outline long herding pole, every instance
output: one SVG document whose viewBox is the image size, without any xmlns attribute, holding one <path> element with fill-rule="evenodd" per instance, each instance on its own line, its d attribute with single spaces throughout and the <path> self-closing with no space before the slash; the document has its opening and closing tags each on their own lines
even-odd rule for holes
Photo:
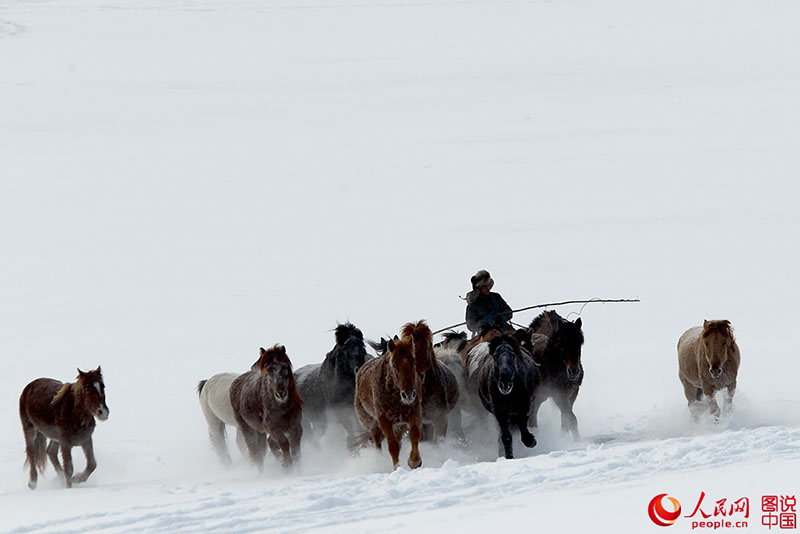
<svg viewBox="0 0 800 534">
<path fill-rule="evenodd" d="M 641 302 L 638 298 L 634 299 L 600 299 L 578 300 L 572 300 L 533 305 L 515 310 L 512 310 L 512 313 L 516 313 L 533 309 L 542 308 L 567 304 L 581 303 L 585 304 L 592 303 L 614 303 Z M 441 329 L 433 332 L 433 335 L 455 328 L 466 325 L 466 322 L 462 322 Z"/>
</svg>

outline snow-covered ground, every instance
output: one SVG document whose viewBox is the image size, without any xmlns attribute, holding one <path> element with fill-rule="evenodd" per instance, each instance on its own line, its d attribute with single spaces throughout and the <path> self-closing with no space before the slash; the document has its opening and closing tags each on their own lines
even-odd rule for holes
<svg viewBox="0 0 800 534">
<path fill-rule="evenodd" d="M 590 1 L 294 0 L 8 0 L 0 9 L 0 390 L 0 532 L 343 532 L 520 529 L 639 532 L 658 528 L 646 517 L 649 500 L 662 492 L 679 499 L 687 516 L 699 498 L 751 498 L 750 531 L 761 531 L 760 496 L 797 493 L 800 458 L 800 368 L 793 342 L 796 314 L 800 184 L 800 5 L 792 0 Z M 581 312 L 586 340 L 583 362 L 587 375 L 575 408 L 584 439 L 577 444 L 559 434 L 559 412 L 549 403 L 542 407 L 538 446 L 514 461 L 496 460 L 494 436 L 477 437 L 471 448 L 422 446 L 423 469 L 391 473 L 389 456 L 369 450 L 352 459 L 334 431 L 320 448 L 305 447 L 301 464 L 291 474 L 270 463 L 261 475 L 242 460 L 226 471 L 211 452 L 194 388 L 199 380 L 221 371 L 245 371 L 263 347 L 283 342 L 296 366 L 319 361 L 332 346 L 336 322 L 350 320 L 372 338 L 394 332 L 405 322 L 425 318 L 436 329 L 461 321 L 469 277 L 481 267 L 490 270 L 499 290 L 514 308 L 563 299 L 640 297 L 640 304 L 564 306 L 560 313 Z M 29 492 L 16 402 L 24 384 L 41 375 L 66 380 L 100 363 L 103 367 L 111 416 L 94 432 L 98 469 L 84 486 L 64 491 L 49 468 L 37 491 Z M 707 319 L 730 318 L 743 354 L 734 413 L 720 425 L 690 423 L 677 373 L 675 344 L 682 331 Z M 689 531 L 691 519 L 681 518 L 672 528 Z"/>
</svg>

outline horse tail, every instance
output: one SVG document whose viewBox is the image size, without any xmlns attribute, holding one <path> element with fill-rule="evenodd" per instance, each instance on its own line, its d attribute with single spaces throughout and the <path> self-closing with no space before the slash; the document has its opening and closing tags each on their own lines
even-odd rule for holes
<svg viewBox="0 0 800 534">
<path fill-rule="evenodd" d="M 40 473 L 44 473 L 47 463 L 46 447 L 47 439 L 41 432 L 35 431 L 33 442 L 30 446 L 26 446 L 26 459 L 24 465 L 26 468 L 32 464 Z"/>
<path fill-rule="evenodd" d="M 352 440 L 348 440 L 348 448 L 351 453 L 355 453 L 360 449 L 367 445 L 367 444 L 371 439 L 371 435 L 367 430 L 361 433 L 354 436 Z"/>
<path fill-rule="evenodd" d="M 201 395 L 202 391 L 208 380 L 201 380 L 198 384 L 197 388 L 196 388 L 198 395 Z"/>
</svg>

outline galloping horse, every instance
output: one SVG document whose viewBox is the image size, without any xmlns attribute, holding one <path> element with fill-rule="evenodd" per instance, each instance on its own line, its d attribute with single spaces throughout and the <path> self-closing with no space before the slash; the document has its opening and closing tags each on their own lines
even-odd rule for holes
<svg viewBox="0 0 800 534">
<path fill-rule="evenodd" d="M 226 445 L 226 425 L 237 427 L 230 399 L 229 388 L 238 375 L 233 373 L 218 373 L 206 380 L 201 380 L 197 387 L 201 408 L 209 428 L 209 436 L 213 448 L 222 462 L 226 465 L 230 465 L 232 461 Z M 247 448 L 241 431 L 236 433 L 236 442 L 243 455 L 247 455 Z"/>
<path fill-rule="evenodd" d="M 347 433 L 348 444 L 352 444 L 355 439 L 357 424 L 354 408 L 355 382 L 356 373 L 368 358 L 362 332 L 351 323 L 338 325 L 335 331 L 335 346 L 326 356 L 322 363 L 307 365 L 294 372 L 298 391 L 304 402 L 303 419 L 317 437 L 325 433 L 327 426 L 328 416 L 332 415 L 344 428 Z"/>
<path fill-rule="evenodd" d="M 362 366 L 356 377 L 356 389 L 354 405 L 356 414 L 361 424 L 369 433 L 376 448 L 380 449 L 382 440 L 386 437 L 390 455 L 395 469 L 399 463 L 400 440 L 404 429 L 407 425 L 411 447 L 408 464 L 413 469 L 420 467 L 422 463 L 418 448 L 422 428 L 422 415 L 419 377 L 415 362 L 413 343 L 409 338 L 387 340 L 387 353 L 379 357 L 368 361 Z"/>
<path fill-rule="evenodd" d="M 412 340 L 417 372 L 420 376 L 420 387 L 422 399 L 422 421 L 433 425 L 435 441 L 440 442 L 445 439 L 448 427 L 448 416 L 454 409 L 458 401 L 459 395 L 458 382 L 453 372 L 436 358 L 432 340 L 432 332 L 425 321 L 421 320 L 416 323 L 406 323 L 401 330 L 401 336 Z M 456 432 L 463 436 L 459 411 L 452 413 L 456 419 Z"/>
<path fill-rule="evenodd" d="M 703 326 L 690 328 L 679 338 L 678 347 L 679 376 L 694 420 L 699 418 L 700 413 L 699 402 L 706 396 L 706 406 L 715 420 L 719 421 L 720 409 L 714 397 L 716 392 L 723 388 L 727 390 L 724 403 L 726 411 L 731 408 L 736 386 L 737 375 L 740 362 L 740 353 L 734 337 L 730 322 L 726 320 L 705 320 Z"/>
<path fill-rule="evenodd" d="M 537 442 L 527 426 L 532 401 L 539 381 L 539 377 L 536 366 L 530 354 L 520 346 L 519 342 L 512 336 L 502 334 L 495 329 L 481 336 L 481 342 L 473 346 L 466 354 L 465 361 L 467 375 L 466 386 L 468 392 L 473 398 L 477 397 L 486 410 L 494 415 L 500 429 L 501 454 L 509 459 L 513 458 L 511 424 L 519 429 L 523 444 L 529 448 L 534 447 Z"/>
<path fill-rule="evenodd" d="M 110 413 L 105 398 L 105 389 L 100 366 L 95 370 L 83 373 L 79 368 L 77 380 L 73 383 L 64 383 L 50 378 L 39 378 L 31 382 L 23 389 L 19 403 L 19 409 L 26 445 L 26 464 L 30 469 L 29 488 L 36 489 L 39 471 L 44 472 L 48 456 L 57 473 L 62 473 L 67 487 L 71 487 L 73 483 L 85 482 L 96 467 L 92 438 L 96 418 L 105 421 Z M 73 464 L 71 450 L 73 446 L 81 446 L 86 456 L 87 466 L 80 475 L 73 477 Z M 59 447 L 62 455 L 63 469 L 58 459 Z M 48 438 L 51 442 L 45 447 Z"/>
<path fill-rule="evenodd" d="M 284 346 L 276 345 L 268 350 L 260 348 L 260 357 L 257 363 L 258 370 L 252 370 L 237 377 L 231 384 L 229 392 L 235 420 L 239 431 L 243 436 L 252 460 L 260 469 L 263 465 L 267 442 L 274 456 L 280 459 L 284 468 L 290 467 L 293 459 L 299 456 L 302 433 L 302 401 L 297 391 L 291 365 Z"/>
<path fill-rule="evenodd" d="M 541 382 L 534 398 L 529 424 L 534 428 L 538 426 L 537 413 L 542 403 L 552 397 L 561 412 L 561 426 L 563 432 L 570 431 L 575 441 L 580 439 L 576 418 L 573 408 L 584 374 L 581 362 L 581 349 L 584 342 L 581 317 L 572 323 L 553 310 L 543 312 L 533 320 L 527 332 L 530 337 L 533 357 L 539 367 Z M 517 335 L 525 333 L 518 331 Z"/>
</svg>

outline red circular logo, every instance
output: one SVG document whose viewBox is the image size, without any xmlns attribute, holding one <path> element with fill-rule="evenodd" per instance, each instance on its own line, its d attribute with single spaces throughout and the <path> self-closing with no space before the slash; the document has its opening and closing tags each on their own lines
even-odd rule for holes
<svg viewBox="0 0 800 534">
<path fill-rule="evenodd" d="M 672 497 L 668 497 L 666 493 L 655 496 L 650 502 L 648 508 L 649 517 L 656 525 L 663 526 L 670 526 L 677 520 L 681 512 L 681 507 L 679 501 Z M 671 502 L 673 511 L 669 511 L 663 507 L 663 502 L 664 496 Z"/>
</svg>

